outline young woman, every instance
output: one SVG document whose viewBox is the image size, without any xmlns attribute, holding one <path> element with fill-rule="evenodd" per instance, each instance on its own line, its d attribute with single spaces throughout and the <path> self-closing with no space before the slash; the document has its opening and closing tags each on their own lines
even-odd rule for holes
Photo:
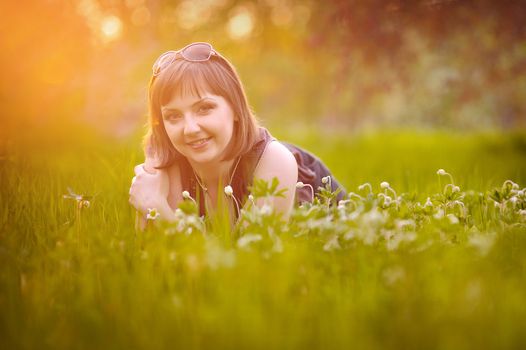
<svg viewBox="0 0 526 350">
<path fill-rule="evenodd" d="M 284 197 L 277 196 L 270 201 L 274 209 L 288 218 L 295 202 L 311 200 L 323 177 L 330 176 L 328 169 L 315 157 L 293 145 L 277 142 L 266 129 L 260 127 L 249 107 L 243 87 L 234 67 L 207 43 L 193 43 L 177 51 L 169 51 L 161 55 L 154 64 L 152 77 L 149 84 L 149 131 L 145 138 L 145 162 L 135 167 L 135 173 L 130 190 L 130 203 L 138 210 L 143 225 L 148 209 L 155 208 L 163 220 L 173 221 L 175 208 L 185 195 L 199 200 L 201 214 L 215 210 L 219 201 L 229 203 L 234 218 L 239 215 L 233 202 L 237 201 L 242 206 L 249 194 L 249 188 L 255 179 L 261 179 L 271 182 L 274 177 L 279 180 L 279 189 L 284 189 Z M 332 177 L 330 182 L 334 191 L 340 186 Z M 341 191 L 338 198 L 343 198 L 345 192 Z"/>
</svg>

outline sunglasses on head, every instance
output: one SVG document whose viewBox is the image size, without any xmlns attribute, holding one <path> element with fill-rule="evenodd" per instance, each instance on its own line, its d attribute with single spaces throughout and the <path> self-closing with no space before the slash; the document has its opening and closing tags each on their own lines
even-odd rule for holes
<svg viewBox="0 0 526 350">
<path fill-rule="evenodd" d="M 209 60 L 212 55 L 220 56 L 213 48 L 211 44 L 203 42 L 195 42 L 197 43 L 192 43 L 177 51 L 168 51 L 162 54 L 155 62 L 152 68 L 153 76 L 160 75 L 161 71 L 171 64 L 176 58 L 178 54 L 185 60 L 191 62 L 204 62 Z"/>
</svg>

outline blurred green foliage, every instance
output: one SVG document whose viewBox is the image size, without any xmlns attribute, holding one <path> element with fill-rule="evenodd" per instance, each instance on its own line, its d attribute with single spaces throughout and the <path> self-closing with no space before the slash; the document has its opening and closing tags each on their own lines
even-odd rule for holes
<svg viewBox="0 0 526 350">
<path fill-rule="evenodd" d="M 63 132 L 72 121 L 95 128 L 116 137 L 124 137 L 133 133 L 146 121 L 146 87 L 152 63 L 161 52 L 181 47 L 192 41 L 209 41 L 238 68 L 256 114 L 266 121 L 278 120 L 284 124 L 305 123 L 330 129 L 395 126 L 425 128 L 435 127 L 465 130 L 497 128 L 525 128 L 525 106 L 521 97 L 526 93 L 526 43 L 525 14 L 520 1 L 461 1 L 457 0 L 353 1 L 334 0 L 326 1 L 232 1 L 228 0 L 176 1 L 112 0 L 44 1 L 31 0 L 19 2 L 3 2 L 0 7 L 4 35 L 0 39 L 2 78 L 0 85 L 3 125 L 1 139 L 15 138 L 21 133 L 33 134 Z"/>
<path fill-rule="evenodd" d="M 364 195 L 357 187 L 367 180 L 378 193 L 381 181 L 388 181 L 400 196 L 404 191 L 424 204 L 425 197 L 440 191 L 436 167 L 447 169 L 470 201 L 465 203 L 481 211 L 471 210 L 473 226 L 464 221 L 459 225 L 436 219 L 418 231 L 413 242 L 389 250 L 383 240 L 371 245 L 355 239 L 340 242 L 345 249 L 332 248 L 326 240 L 340 221 L 319 214 L 312 223 L 293 219 L 291 232 L 281 232 L 284 226 L 276 220 L 253 226 L 254 233 L 266 237 L 248 250 L 229 243 L 214 230 L 208 240 L 199 234 L 165 234 L 161 229 L 138 233 L 133 230 L 134 212 L 127 203 L 128 189 L 134 166 L 143 158 L 137 137 L 124 142 L 80 135 L 79 142 L 52 152 L 53 143 L 32 152 L 18 148 L 9 149 L 11 156 L 0 163 L 0 337 L 6 349 L 88 349 L 215 348 L 286 349 L 325 348 L 400 349 L 516 349 L 525 346 L 523 327 L 526 316 L 524 300 L 526 241 L 524 222 L 505 222 L 491 202 L 478 202 L 475 191 L 500 190 L 505 179 L 511 179 L 523 187 L 526 182 L 525 162 L 526 152 L 523 136 L 487 134 L 463 136 L 435 133 L 388 132 L 356 135 L 312 132 L 293 132 L 290 138 L 308 149 L 315 149 L 347 189 Z M 78 193 L 93 196 L 90 207 L 79 209 L 77 202 L 69 197 L 68 186 Z M 268 253 L 267 233 L 279 234 L 280 251 Z M 344 233 L 361 234 L 375 227 L 373 215 L 370 223 Z M 296 237 L 301 223 L 310 230 L 307 235 Z M 391 227 L 392 235 L 412 232 Z M 288 138 L 284 130 L 279 137 Z"/>
<path fill-rule="evenodd" d="M 397 190 L 420 198 L 438 191 L 436 170 L 443 167 L 453 174 L 460 188 L 486 191 L 508 179 L 526 184 L 525 94 L 526 90 L 526 14 L 519 0 L 299 1 L 262 1 L 31 0 L 0 3 L 0 66 L 2 70 L 0 148 L 0 336 L 6 348 L 153 348 L 178 345 L 182 348 L 348 347 L 371 348 L 521 348 L 524 344 L 524 229 L 501 230 L 493 251 L 483 258 L 462 245 L 438 246 L 424 253 L 388 252 L 365 246 L 346 252 L 324 252 L 315 241 L 284 241 L 286 253 L 269 258 L 238 251 L 236 268 L 210 268 L 209 255 L 229 259 L 229 252 L 190 236 L 167 242 L 163 236 L 136 236 L 132 229 L 134 213 L 126 201 L 133 166 L 143 160 L 139 140 L 146 117 L 146 87 L 152 63 L 160 53 L 196 41 L 209 41 L 238 68 L 255 111 L 276 137 L 299 144 L 318 155 L 350 191 L 367 181 L 376 186 L 386 180 Z M 68 189 L 95 196 L 79 222 L 74 202 L 61 197 Z M 486 129 L 515 129 L 504 133 Z M 467 135 L 464 131 L 487 130 Z"/>
</svg>

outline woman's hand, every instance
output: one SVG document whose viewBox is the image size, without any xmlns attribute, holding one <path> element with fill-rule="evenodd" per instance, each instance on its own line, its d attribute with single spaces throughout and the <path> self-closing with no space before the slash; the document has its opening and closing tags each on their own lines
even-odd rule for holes
<svg viewBox="0 0 526 350">
<path fill-rule="evenodd" d="M 129 193 L 129 202 L 134 207 L 142 214 L 146 214 L 149 208 L 155 208 L 160 212 L 162 216 L 166 216 L 166 209 L 169 208 L 167 199 L 169 192 L 169 180 L 167 172 L 164 170 L 154 169 L 146 160 L 145 164 L 139 164 L 134 168 L 135 175 L 132 181 Z"/>
</svg>

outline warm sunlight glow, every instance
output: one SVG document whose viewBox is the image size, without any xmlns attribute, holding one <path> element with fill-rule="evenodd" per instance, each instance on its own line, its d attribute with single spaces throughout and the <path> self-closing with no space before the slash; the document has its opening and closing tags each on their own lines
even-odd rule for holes
<svg viewBox="0 0 526 350">
<path fill-rule="evenodd" d="M 192 1 L 188 0 L 180 3 L 176 10 L 177 23 L 179 27 L 188 30 L 194 29 L 204 23 L 210 18 L 211 12 L 211 8 L 207 2 Z"/>
<path fill-rule="evenodd" d="M 251 12 L 244 7 L 236 12 L 228 21 L 227 28 L 230 38 L 240 40 L 248 38 L 251 34 L 254 28 L 254 18 Z"/>
<path fill-rule="evenodd" d="M 293 11 L 292 10 L 288 5 L 284 4 L 282 4 L 282 5 L 274 7 L 272 10 L 271 15 L 271 19 L 274 24 L 278 26 L 286 26 L 290 25 L 293 19 L 294 15 Z"/>
<path fill-rule="evenodd" d="M 121 36 L 122 30 L 122 21 L 117 17 L 112 15 L 106 17 L 102 20 L 100 29 L 105 41 L 112 41 L 116 39 Z"/>
<path fill-rule="evenodd" d="M 135 8 L 141 6 L 142 4 L 143 6 L 144 0 L 125 0 L 125 3 L 128 8 Z"/>
<path fill-rule="evenodd" d="M 132 14 L 131 19 L 132 23 L 137 26 L 142 26 L 148 24 L 150 21 L 151 16 L 150 12 L 147 7 L 143 6 L 140 6 L 135 9 Z"/>
</svg>

